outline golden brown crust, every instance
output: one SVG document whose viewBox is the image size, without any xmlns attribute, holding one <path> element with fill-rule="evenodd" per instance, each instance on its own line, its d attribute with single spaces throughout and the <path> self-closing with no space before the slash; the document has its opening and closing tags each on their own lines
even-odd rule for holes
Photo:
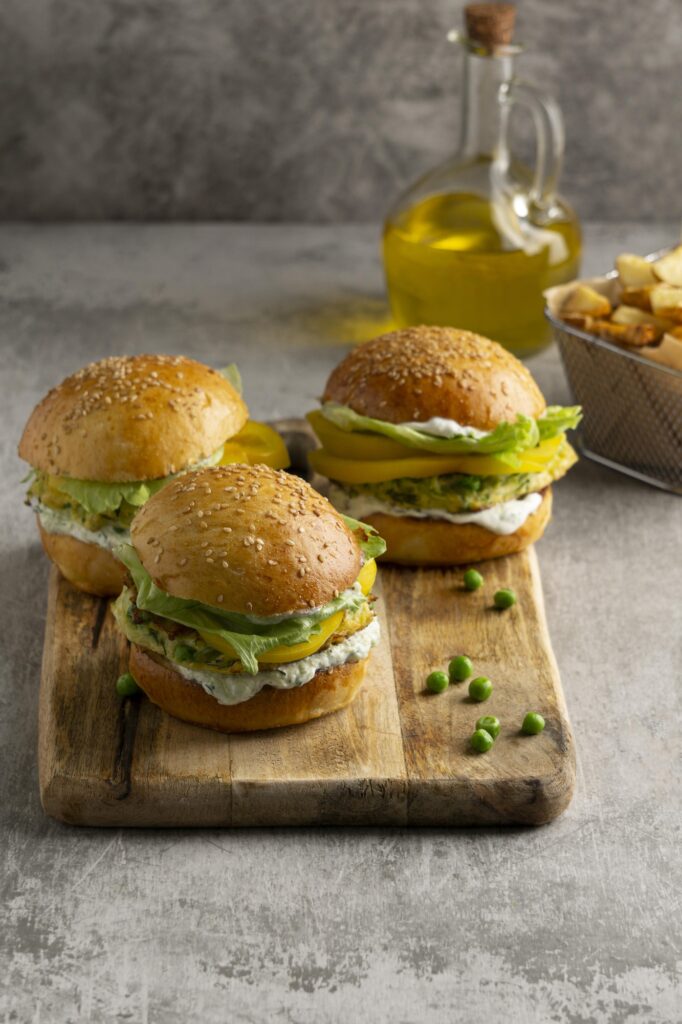
<svg viewBox="0 0 682 1024">
<path fill-rule="evenodd" d="M 348 705 L 356 696 L 364 677 L 367 659 L 323 672 L 318 672 L 309 683 L 289 690 L 280 690 L 266 687 L 249 700 L 236 705 L 221 705 L 199 685 L 183 678 L 166 658 L 147 652 L 133 643 L 130 653 L 130 671 L 149 699 L 169 714 L 187 722 L 225 732 L 241 732 L 270 729 L 300 724 L 336 711 Z"/>
<path fill-rule="evenodd" d="M 114 596 L 119 594 L 124 583 L 125 569 L 109 551 L 97 545 L 83 542 L 71 536 L 46 532 L 38 520 L 38 525 L 41 541 L 46 554 L 57 566 L 64 577 L 77 588 L 87 593 L 102 596 Z"/>
<path fill-rule="evenodd" d="M 92 481 L 119 482 L 163 478 L 209 456 L 243 427 L 249 414 L 245 404 L 231 384 L 219 372 L 188 358 L 157 355 L 108 358 L 82 368 L 50 391 L 31 414 L 19 445 L 19 456 L 44 473 Z"/>
<path fill-rule="evenodd" d="M 333 371 L 327 383 L 323 398 L 348 406 L 360 414 L 394 423 L 424 421 L 436 416 L 453 419 L 464 425 L 488 431 L 504 421 L 513 421 L 519 413 L 536 419 L 546 408 L 544 398 L 525 366 L 497 343 L 468 331 L 445 327 L 421 326 L 396 331 L 376 338 L 354 349 Z"/>
<path fill-rule="evenodd" d="M 387 550 L 381 561 L 407 565 L 456 565 L 467 564 L 504 556 L 523 550 L 541 537 L 551 517 L 552 499 L 551 487 L 546 489 L 542 503 L 517 531 L 509 535 L 497 535 L 475 524 L 455 524 L 444 521 L 419 519 L 378 514 L 366 516 L 365 521 L 376 528 L 387 543 Z"/>
<path fill-rule="evenodd" d="M 299 612 L 326 604 L 354 583 L 362 566 L 359 543 L 330 503 L 300 478 L 260 465 L 237 464 L 189 472 L 155 494 L 134 518 L 131 532 L 133 543 L 145 568 L 158 586 L 174 596 L 201 601 L 222 610 L 264 616 Z"/>
</svg>

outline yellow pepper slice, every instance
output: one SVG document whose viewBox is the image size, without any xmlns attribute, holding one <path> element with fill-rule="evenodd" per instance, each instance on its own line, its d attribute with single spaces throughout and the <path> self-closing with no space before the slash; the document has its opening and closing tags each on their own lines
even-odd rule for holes
<svg viewBox="0 0 682 1024">
<path fill-rule="evenodd" d="M 319 649 L 339 627 L 344 615 L 343 610 L 335 613 L 321 623 L 320 632 L 305 642 L 287 646 L 281 645 L 259 656 L 258 660 L 259 664 L 279 664 L 299 660 L 310 655 Z M 215 634 L 199 631 L 200 636 L 212 647 L 232 657 L 237 657 L 231 645 Z"/>
<path fill-rule="evenodd" d="M 374 559 L 369 559 L 363 566 L 358 576 L 357 582 L 358 582 L 364 595 L 367 596 L 371 591 L 377 575 L 377 566 Z"/>
<path fill-rule="evenodd" d="M 225 444 L 219 465 L 227 465 L 233 463 L 264 464 L 274 469 L 283 469 L 288 467 L 290 462 L 287 450 L 281 437 L 274 429 L 263 423 L 256 421 L 248 420 L 244 427 Z"/>
<path fill-rule="evenodd" d="M 322 622 L 320 632 L 305 642 L 289 646 L 281 645 L 261 655 L 258 659 L 259 664 L 276 664 L 296 661 L 308 656 L 318 650 L 340 626 L 344 616 L 344 612 L 340 611 L 333 614 Z M 364 595 L 369 595 L 377 575 L 377 567 L 374 559 L 370 559 L 363 566 L 357 579 Z M 232 657 L 237 657 L 232 647 L 218 636 L 214 634 L 198 631 L 208 645 Z"/>
<path fill-rule="evenodd" d="M 415 450 L 386 437 L 369 433 L 344 431 L 324 417 L 318 409 L 307 414 L 307 418 L 317 436 L 327 452 L 332 455 L 347 459 L 376 460 L 407 458 L 414 456 Z"/>
<path fill-rule="evenodd" d="M 375 483 L 404 478 L 421 478 L 456 473 L 484 476 L 491 475 L 507 475 L 515 473 L 531 473 L 544 471 L 556 456 L 564 438 L 560 436 L 543 442 L 535 448 L 518 454 L 518 463 L 513 467 L 494 456 L 460 455 L 451 456 L 429 455 L 415 455 L 409 458 L 370 460 L 343 458 L 333 455 L 324 448 L 310 453 L 309 460 L 312 467 L 316 472 L 342 483 Z"/>
</svg>

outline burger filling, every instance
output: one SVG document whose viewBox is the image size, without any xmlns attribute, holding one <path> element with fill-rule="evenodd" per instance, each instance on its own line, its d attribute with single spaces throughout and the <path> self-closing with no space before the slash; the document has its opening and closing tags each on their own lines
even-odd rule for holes
<svg viewBox="0 0 682 1024">
<path fill-rule="evenodd" d="M 370 527 L 348 520 L 353 529 L 361 529 L 363 538 L 360 542 L 365 561 L 356 583 L 324 606 L 304 612 L 266 618 L 223 611 L 216 607 L 172 596 L 155 585 L 132 547 L 123 545 L 115 552 L 129 570 L 130 580 L 112 606 L 117 623 L 130 642 L 167 659 L 180 674 L 200 685 L 221 703 L 232 704 L 247 700 L 266 685 L 278 688 L 288 688 L 309 682 L 317 672 L 365 658 L 379 639 L 379 625 L 373 614 L 371 589 L 376 573 L 375 556 L 383 552 L 385 545 Z"/>
<path fill-rule="evenodd" d="M 310 456 L 312 467 L 331 479 L 330 499 L 340 511 L 360 517 L 380 513 L 397 516 L 438 519 L 458 523 L 474 523 L 496 534 L 513 534 L 540 505 L 545 488 L 565 474 L 577 458 L 564 433 L 580 421 L 580 409 L 551 407 L 536 421 L 520 415 L 515 423 L 503 423 L 491 431 L 483 431 L 441 418 L 399 425 L 361 416 L 347 407 L 329 403 L 308 417 L 323 446 Z"/>
<path fill-rule="evenodd" d="M 116 545 L 129 540 L 129 528 L 135 513 L 150 497 L 174 478 L 173 476 L 153 480 L 124 483 L 106 483 L 94 481 L 84 481 L 62 476 L 53 476 L 38 470 L 33 470 L 26 502 L 33 507 L 45 532 L 71 535 L 80 540 L 112 550 Z M 192 469 L 220 463 L 223 453 L 222 447 L 210 457 L 188 468 Z"/>
<path fill-rule="evenodd" d="M 129 527 L 136 512 L 149 498 L 179 474 L 157 479 L 133 482 L 110 483 L 78 480 L 70 477 L 50 475 L 38 470 L 32 470 L 27 500 L 37 513 L 44 530 L 49 533 L 66 534 L 112 551 L 118 545 L 129 540 Z M 207 458 L 185 468 L 182 472 L 207 466 L 241 462 L 266 464 L 276 469 L 285 468 L 289 463 L 287 452 L 279 434 L 265 424 L 249 420 L 241 431 Z"/>
</svg>

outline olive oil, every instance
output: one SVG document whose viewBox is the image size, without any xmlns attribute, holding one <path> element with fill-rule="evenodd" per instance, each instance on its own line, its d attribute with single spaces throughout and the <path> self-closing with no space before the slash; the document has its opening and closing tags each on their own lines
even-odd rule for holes
<svg viewBox="0 0 682 1024">
<path fill-rule="evenodd" d="M 491 201 L 477 194 L 464 192 L 435 195 L 426 198 L 388 218 L 384 232 L 384 264 L 392 313 L 399 326 L 422 324 L 450 325 L 472 330 L 499 341 L 518 355 L 528 355 L 541 349 L 549 341 L 549 329 L 544 317 L 543 290 L 577 276 L 580 257 L 580 229 L 568 206 L 556 204 L 547 224 L 538 227 L 533 252 L 511 246 L 509 237 L 496 226 Z"/>
<path fill-rule="evenodd" d="M 464 7 L 466 32 L 448 35 L 460 44 L 464 59 L 460 114 L 460 143 L 454 155 L 424 175 L 401 195 L 388 213 L 384 229 L 384 266 L 392 314 L 399 325 L 436 324 L 468 329 L 499 341 L 516 354 L 528 355 L 541 349 L 551 337 L 544 316 L 543 290 L 578 276 L 581 243 L 578 219 L 557 193 L 564 139 L 561 113 L 555 101 L 516 74 L 515 63 L 522 49 L 513 43 L 515 5 L 477 2 Z M 510 142 L 511 113 L 516 107 L 530 114 L 536 136 L 536 164 L 531 169 L 515 160 Z"/>
</svg>

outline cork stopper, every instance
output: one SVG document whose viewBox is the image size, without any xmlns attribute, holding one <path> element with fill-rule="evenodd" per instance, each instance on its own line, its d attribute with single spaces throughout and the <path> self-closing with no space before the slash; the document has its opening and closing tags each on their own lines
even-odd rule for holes
<svg viewBox="0 0 682 1024">
<path fill-rule="evenodd" d="M 465 12 L 465 21 L 468 38 L 491 51 L 501 46 L 508 46 L 512 42 L 515 24 L 516 8 L 515 4 L 507 3 L 475 3 L 466 5 Z"/>
</svg>

